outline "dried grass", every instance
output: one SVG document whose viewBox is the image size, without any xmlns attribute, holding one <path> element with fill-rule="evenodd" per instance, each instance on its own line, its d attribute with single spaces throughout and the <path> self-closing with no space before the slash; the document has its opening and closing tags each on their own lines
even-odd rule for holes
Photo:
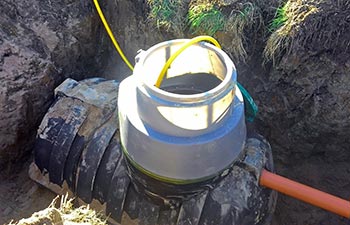
<svg viewBox="0 0 350 225">
<path fill-rule="evenodd" d="M 232 54 L 235 59 L 244 62 L 248 56 L 245 47 L 246 40 L 246 36 L 245 31 L 252 31 L 254 26 L 256 30 L 261 26 L 263 21 L 262 16 L 258 7 L 254 4 L 250 2 L 245 3 L 240 5 L 236 8 L 231 10 L 231 12 L 227 18 L 227 20 L 225 23 L 225 32 L 229 33 L 233 37 L 230 45 L 226 47 Z"/>
<path fill-rule="evenodd" d="M 41 224 L 70 225 L 76 224 L 97 225 L 107 225 L 106 219 L 103 219 L 102 215 L 91 209 L 90 209 L 89 205 L 80 206 L 79 208 L 73 208 L 73 199 L 68 199 L 68 195 L 64 196 L 56 197 L 49 206 L 45 209 L 41 211 L 34 213 L 30 218 L 22 219 L 17 222 L 10 222 L 9 225 L 37 225 Z M 56 207 L 60 199 L 59 207 Z"/>
<path fill-rule="evenodd" d="M 288 0 L 283 7 L 278 9 L 274 20 L 272 23 L 272 28 L 276 29 L 271 35 L 268 39 L 264 52 L 265 60 L 273 60 L 273 63 L 280 56 L 283 51 L 288 51 L 289 47 L 300 27 L 307 17 L 318 12 L 317 4 L 313 1 L 307 0 Z"/>
</svg>

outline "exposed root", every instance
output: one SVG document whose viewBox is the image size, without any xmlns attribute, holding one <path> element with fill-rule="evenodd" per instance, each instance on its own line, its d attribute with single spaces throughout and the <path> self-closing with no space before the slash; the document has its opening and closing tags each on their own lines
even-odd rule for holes
<svg viewBox="0 0 350 225">
<path fill-rule="evenodd" d="M 234 9 L 232 9 L 229 15 L 225 24 L 225 30 L 228 34 L 232 35 L 232 40 L 230 45 L 226 46 L 227 50 L 231 52 L 233 57 L 237 60 L 244 62 L 248 56 L 247 52 L 245 48 L 246 40 L 246 32 L 250 32 L 254 29 L 258 29 L 261 27 L 263 19 L 258 6 L 250 2 L 247 2 L 242 4 L 237 5 Z"/>
</svg>

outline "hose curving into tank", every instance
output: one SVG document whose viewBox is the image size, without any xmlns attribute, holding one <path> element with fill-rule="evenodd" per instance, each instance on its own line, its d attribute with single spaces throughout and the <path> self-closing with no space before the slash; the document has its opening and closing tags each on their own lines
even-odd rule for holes
<svg viewBox="0 0 350 225">
<path fill-rule="evenodd" d="M 198 42 L 202 41 L 206 41 L 210 42 L 216 46 L 216 47 L 221 49 L 221 47 L 217 40 L 212 37 L 208 36 L 200 36 L 193 38 L 186 43 L 175 53 L 171 56 L 162 69 L 156 82 L 155 86 L 159 88 L 166 72 L 171 64 L 177 56 L 187 48 L 192 45 Z M 123 52 L 114 36 L 112 31 L 107 21 L 97 0 L 93 0 L 95 7 L 100 18 L 104 26 L 106 31 L 110 38 L 115 48 L 123 60 L 132 72 L 134 68 Z M 246 118 L 248 122 L 253 122 L 258 112 L 258 108 L 250 95 L 244 88 L 241 84 L 237 82 L 237 85 L 243 94 L 244 102 L 246 106 L 245 110 L 246 114 Z"/>
<path fill-rule="evenodd" d="M 190 39 L 181 46 L 176 52 L 172 54 L 168 60 L 167 60 L 160 73 L 156 83 L 155 86 L 159 88 L 160 87 L 166 73 L 172 62 L 185 50 L 194 44 L 202 41 L 206 41 L 210 42 L 216 46 L 217 48 L 221 49 L 221 47 L 219 43 L 213 37 L 207 36 L 198 36 L 191 39 Z"/>
</svg>

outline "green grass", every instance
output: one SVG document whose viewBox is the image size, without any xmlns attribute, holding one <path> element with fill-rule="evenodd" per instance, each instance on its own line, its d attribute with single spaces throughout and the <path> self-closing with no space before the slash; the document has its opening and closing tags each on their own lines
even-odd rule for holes
<svg viewBox="0 0 350 225">
<path fill-rule="evenodd" d="M 188 18 L 190 30 L 194 33 L 199 33 L 206 34 L 212 36 L 213 36 L 217 33 L 216 32 L 224 30 L 225 18 L 221 11 L 218 10 L 214 5 L 208 4 L 200 4 L 194 6 L 189 9 L 188 14 Z"/>
<path fill-rule="evenodd" d="M 254 13 L 255 8 L 253 4 L 251 3 L 246 3 L 246 5 L 242 11 L 239 11 L 239 16 L 240 14 L 241 19 L 250 19 L 249 17 L 253 16 L 252 13 L 253 11 Z"/>
<path fill-rule="evenodd" d="M 318 12 L 317 5 L 313 1 L 305 0 L 288 0 L 286 4 L 282 8 L 278 8 L 274 19 L 271 23 L 269 28 L 273 31 L 272 32 L 266 43 L 264 51 L 265 61 L 271 60 L 275 62 L 277 58 L 278 60 L 283 52 L 289 53 L 291 49 L 290 48 L 291 43 L 297 40 L 296 34 L 297 34 L 299 28 L 304 22 L 307 17 Z"/>
<path fill-rule="evenodd" d="M 181 0 L 147 0 L 150 11 L 148 17 L 153 24 L 162 29 L 173 33 L 177 38 L 195 35 L 208 35 L 213 37 L 224 43 L 222 46 L 227 51 L 231 52 L 232 57 L 240 61 L 244 62 L 248 55 L 245 48 L 249 41 L 245 37 L 246 33 L 253 29 L 258 29 L 262 26 L 264 26 L 261 11 L 254 1 L 241 1 L 231 5 L 224 5 L 222 0 L 193 0 L 189 1 Z"/>
<path fill-rule="evenodd" d="M 148 1 L 151 7 L 151 10 L 149 16 L 151 18 L 157 19 L 156 20 L 157 27 L 161 27 L 164 26 L 168 28 L 169 28 L 171 24 L 171 19 L 175 14 L 175 6 L 176 6 L 172 1 L 168 0 L 150 0 Z"/>
<path fill-rule="evenodd" d="M 275 17 L 271 22 L 268 27 L 269 31 L 272 32 L 273 32 L 285 24 L 285 23 L 288 19 L 287 15 L 287 11 L 289 6 L 289 2 L 287 2 L 283 7 L 277 8 Z"/>
<path fill-rule="evenodd" d="M 149 18 L 151 21 L 155 22 L 156 26 L 159 28 L 164 28 L 168 30 L 172 29 L 176 31 L 181 31 L 183 28 L 183 24 L 184 24 L 182 16 L 179 12 L 183 5 L 182 0 L 147 0 L 148 3 L 150 7 Z"/>
</svg>

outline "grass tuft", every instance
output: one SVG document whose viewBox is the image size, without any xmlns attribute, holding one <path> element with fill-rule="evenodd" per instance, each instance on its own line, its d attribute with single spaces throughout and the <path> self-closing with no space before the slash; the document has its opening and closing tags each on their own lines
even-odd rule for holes
<svg viewBox="0 0 350 225">
<path fill-rule="evenodd" d="M 224 28 L 225 20 L 224 16 L 221 11 L 218 10 L 214 4 L 205 3 L 203 4 L 193 5 L 193 6 L 189 8 L 188 14 L 188 18 L 190 30 L 191 32 L 196 34 L 200 33 L 205 34 L 212 36 L 214 36 L 218 31 L 222 31 Z"/>
<path fill-rule="evenodd" d="M 245 37 L 246 33 L 244 32 L 247 30 L 251 31 L 253 27 L 258 30 L 262 22 L 262 18 L 257 6 L 251 2 L 247 2 L 242 4 L 240 8 L 235 9 L 231 11 L 230 15 L 229 15 L 225 24 L 225 32 L 232 36 L 232 41 L 230 46 L 227 46 L 228 50 L 233 53 L 232 54 L 235 59 L 240 61 L 245 62 L 248 55 L 246 51 L 245 47 L 244 47 L 247 41 Z"/>
<path fill-rule="evenodd" d="M 318 12 L 318 9 L 314 3 L 313 5 L 313 1 L 305 0 L 288 0 L 283 7 L 277 10 L 276 17 L 272 22 L 270 26 L 272 29 L 275 28 L 275 31 L 271 35 L 268 40 L 264 50 L 264 54 L 266 61 L 271 60 L 274 62 L 280 56 L 283 51 L 288 51 L 290 45 L 295 35 L 300 27 L 307 17 L 313 14 Z"/>
<path fill-rule="evenodd" d="M 182 36 L 183 32 L 185 28 L 185 16 L 183 15 L 184 1 L 180 0 L 147 0 L 150 10 L 148 17 L 150 21 L 156 24 L 157 28 L 163 28 L 168 31 L 170 30 L 174 31 L 176 35 Z"/>
<path fill-rule="evenodd" d="M 234 1 L 218 0 L 147 0 L 150 9 L 149 18 L 156 24 L 158 28 L 162 28 L 175 34 L 177 38 L 185 36 L 186 32 L 189 36 L 196 35 L 208 35 L 218 39 L 222 44 L 223 48 L 237 61 L 245 62 L 248 55 L 245 47 L 253 43 L 245 36 L 250 36 L 252 31 L 254 33 L 259 29 L 263 27 L 263 14 L 261 6 L 263 0 L 238 0 Z M 271 3 L 267 3 L 266 7 L 270 7 Z"/>
<path fill-rule="evenodd" d="M 275 17 L 269 25 L 269 31 L 272 32 L 276 30 L 285 24 L 286 21 L 288 20 L 287 15 L 287 10 L 289 6 L 289 2 L 288 2 L 282 7 L 277 8 Z"/>
</svg>

